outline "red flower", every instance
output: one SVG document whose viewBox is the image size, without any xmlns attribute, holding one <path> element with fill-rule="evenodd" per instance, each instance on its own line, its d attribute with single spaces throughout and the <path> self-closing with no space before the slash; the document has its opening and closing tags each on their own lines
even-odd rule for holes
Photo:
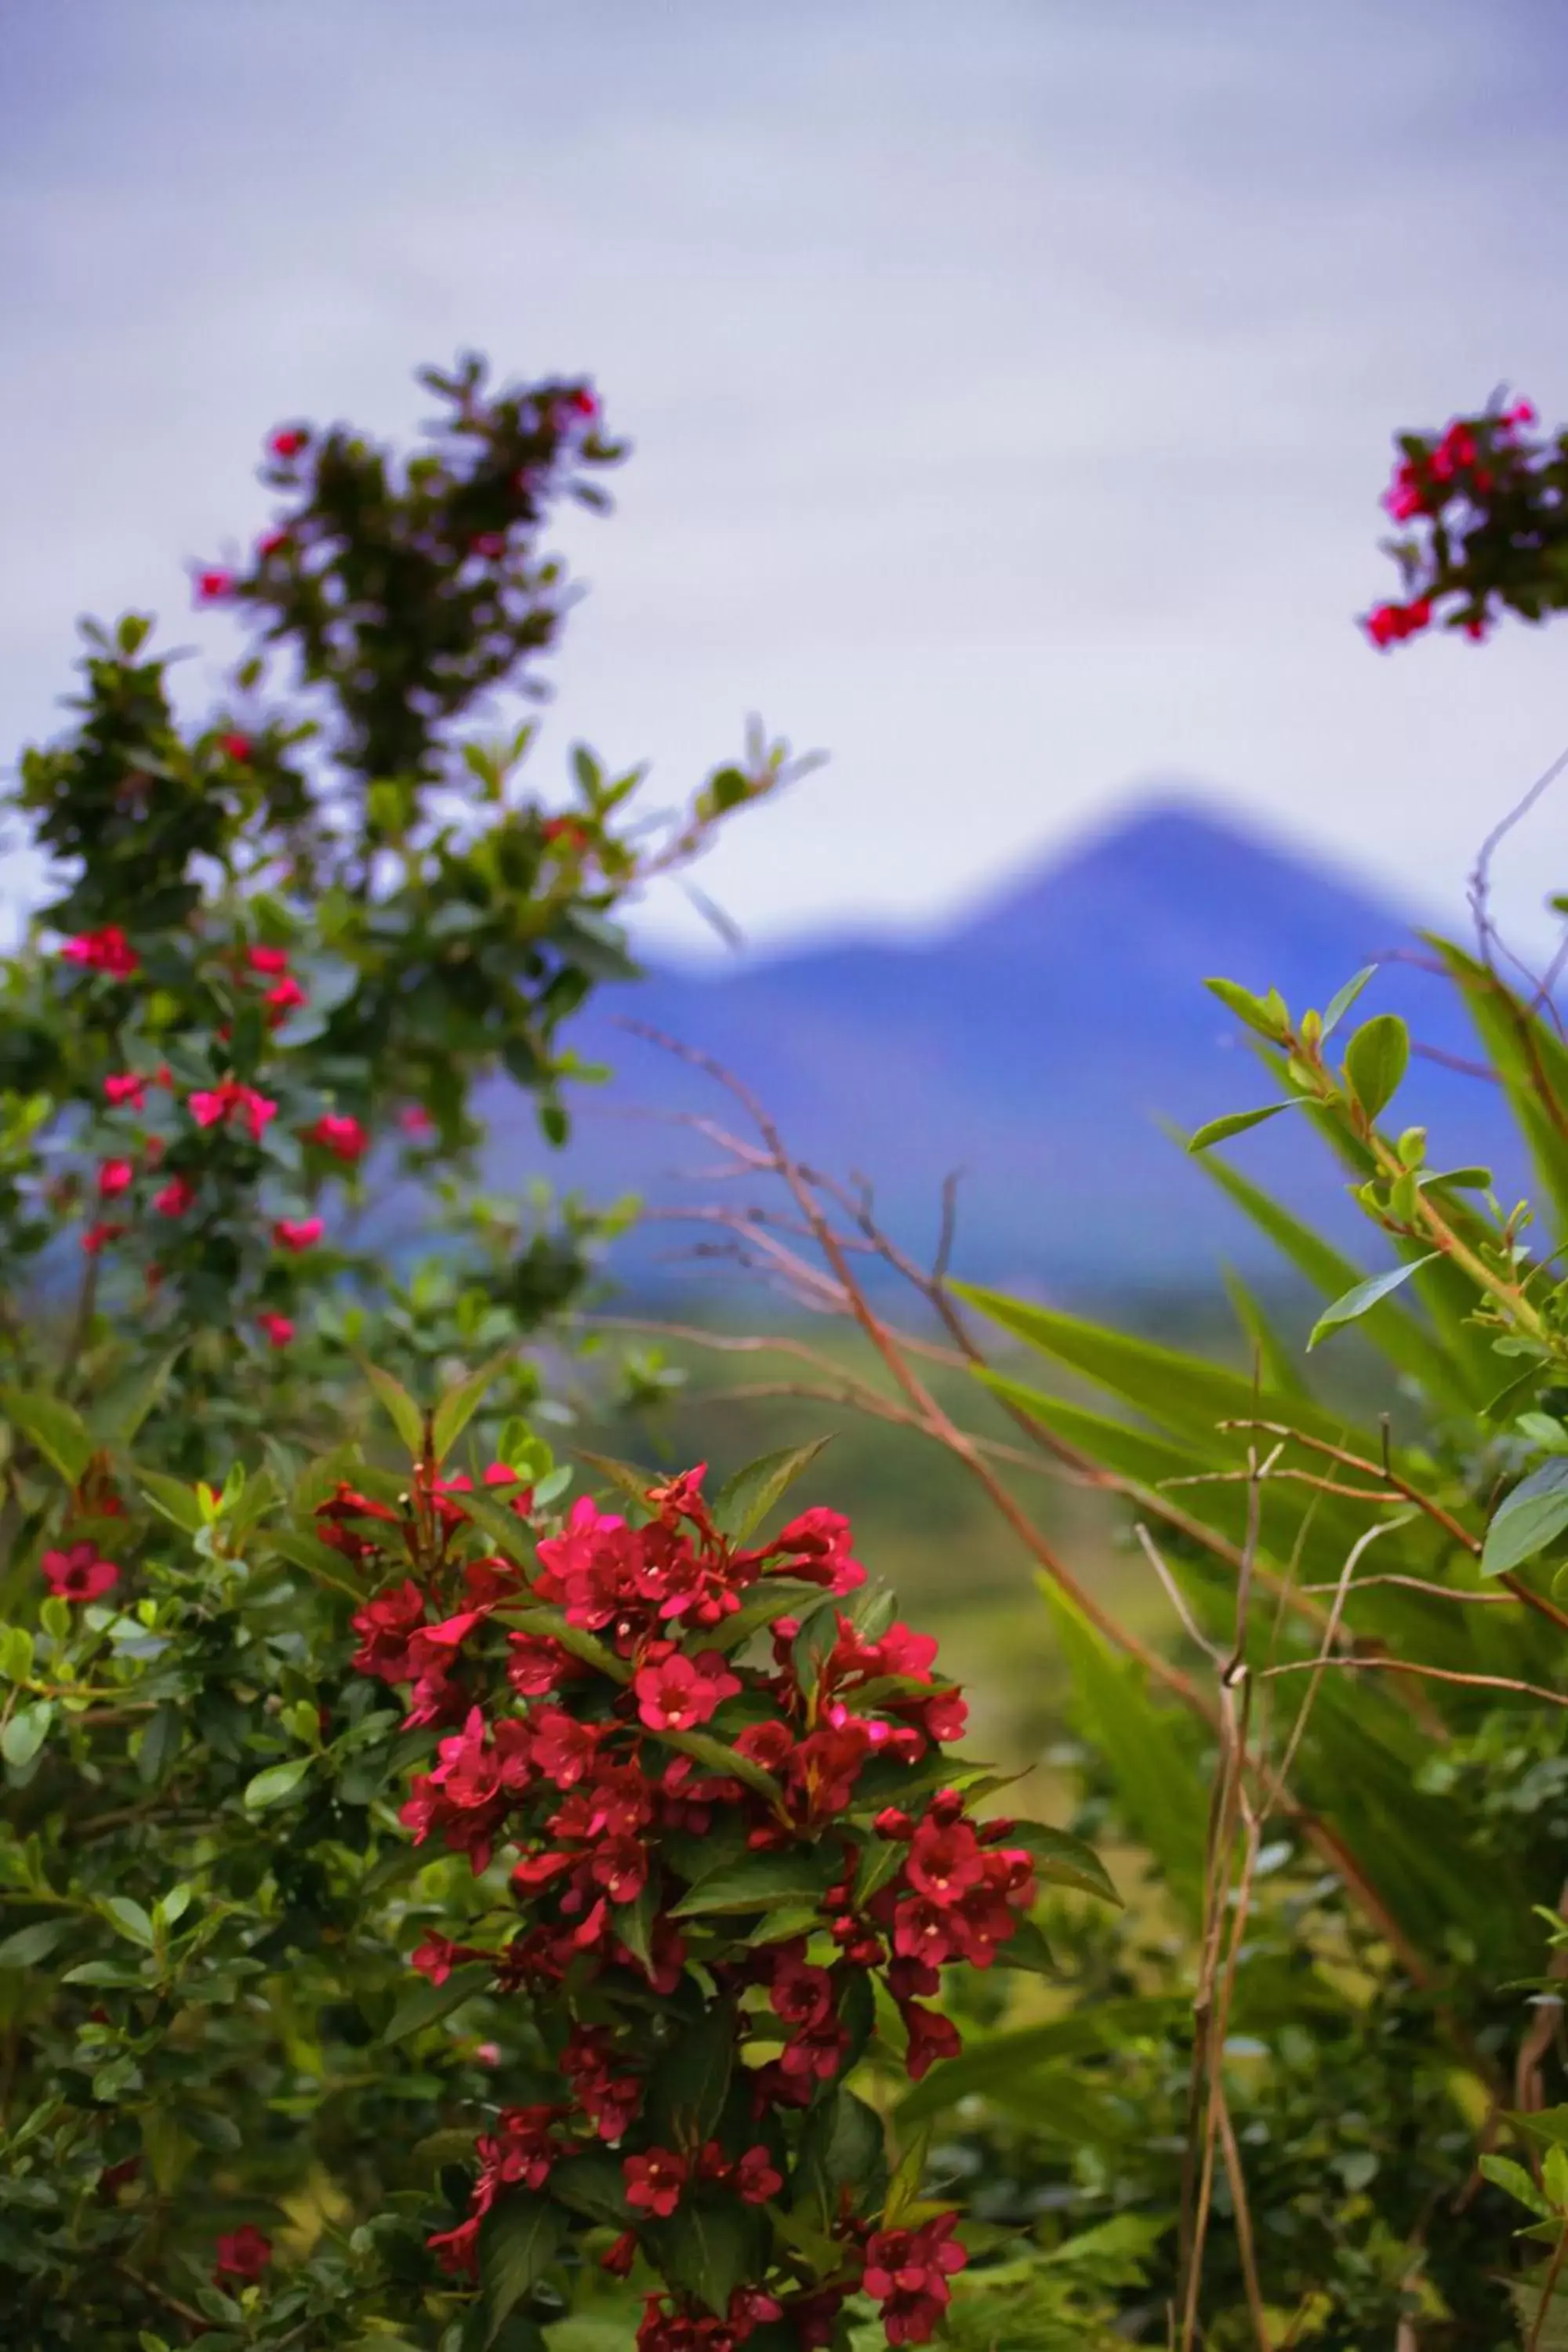
<svg viewBox="0 0 1568 2352">
<path fill-rule="evenodd" d="M 196 1199 L 195 1186 L 184 1176 L 175 1176 L 155 1195 L 153 1203 L 155 1212 L 166 1217 L 174 1218 L 185 1215 Z"/>
<path fill-rule="evenodd" d="M 412 1138 L 421 1138 L 433 1132 L 435 1123 L 428 1112 L 419 1104 L 410 1104 L 404 1107 L 397 1115 L 397 1122 L 402 1131 Z"/>
<path fill-rule="evenodd" d="M 1419 632 L 1429 625 L 1432 615 L 1431 599 L 1424 596 L 1405 606 L 1389 603 L 1377 607 L 1364 618 L 1363 625 L 1373 643 L 1381 649 Z"/>
<path fill-rule="evenodd" d="M 243 733 L 233 731 L 222 734 L 219 740 L 219 748 L 228 759 L 241 764 L 247 763 L 251 760 L 253 748 L 251 739 Z"/>
<path fill-rule="evenodd" d="M 280 1349 L 288 1346 L 295 1336 L 295 1326 L 291 1319 L 280 1313 L 262 1310 L 256 1318 L 258 1326 L 274 1349 Z"/>
<path fill-rule="evenodd" d="M 742 1685 L 713 1653 L 705 1660 L 693 1661 L 679 1652 L 659 1664 L 640 1669 L 633 1682 L 641 1721 L 651 1730 L 685 1731 L 710 1720 L 723 1698 L 740 1691 Z"/>
<path fill-rule="evenodd" d="M 600 2258 L 600 2267 L 610 2275 L 623 2279 L 628 2276 L 635 2263 L 638 2249 L 637 2240 L 634 2231 L 628 2231 L 622 2233 Z"/>
<path fill-rule="evenodd" d="M 324 1228 L 323 1220 L 317 1215 L 305 1219 L 279 1219 L 273 1226 L 273 1237 L 279 1246 L 295 1253 L 301 1253 L 312 1247 L 321 1237 Z"/>
<path fill-rule="evenodd" d="M 107 1200 L 117 1197 L 129 1190 L 134 1180 L 135 1171 L 133 1161 L 120 1157 L 101 1163 L 99 1172 L 97 1188 L 100 1198 Z"/>
<path fill-rule="evenodd" d="M 106 925 L 94 931 L 68 938 L 60 950 L 60 958 L 121 979 L 131 977 L 140 967 L 140 959 L 119 925 Z"/>
<path fill-rule="evenodd" d="M 627 2204 L 662 2219 L 674 2214 L 689 2173 L 686 2158 L 669 2150 L 655 2147 L 644 2155 L 628 2155 L 622 2160 Z"/>
<path fill-rule="evenodd" d="M 102 1084 L 105 1099 L 114 1108 L 128 1105 L 140 1111 L 144 1106 L 146 1078 L 136 1073 L 107 1075 Z"/>
<path fill-rule="evenodd" d="M 100 1597 L 119 1581 L 119 1567 L 98 1555 L 96 1546 L 89 1539 L 73 1544 L 67 1549 L 46 1549 L 40 1565 L 51 1594 L 69 1601 L 87 1602 Z"/>
<path fill-rule="evenodd" d="M 300 982 L 289 974 L 266 992 L 264 1000 L 270 1009 L 271 1024 L 275 1027 L 285 1013 L 308 1002 L 307 992 Z"/>
<path fill-rule="evenodd" d="M 733 2170 L 733 2183 L 743 2201 L 756 2205 L 764 2204 L 782 2191 L 784 2179 L 775 2168 L 767 2147 L 759 2144 L 747 2150 L 739 2160 Z"/>
<path fill-rule="evenodd" d="M 268 445 L 269 452 L 274 457 L 283 461 L 288 461 L 298 456 L 307 446 L 310 436 L 307 429 L 300 427 L 288 427 L 273 432 Z"/>
<path fill-rule="evenodd" d="M 81 1236 L 80 1246 L 89 1256 L 100 1255 L 107 1244 L 121 1236 L 126 1229 L 122 1223 L 98 1222 L 88 1227 Z"/>
<path fill-rule="evenodd" d="M 962 2037 L 951 2020 L 911 2000 L 904 2004 L 900 2011 L 909 2036 L 905 2064 L 910 2080 L 919 2083 L 935 2061 L 959 2056 L 963 2049 Z"/>
<path fill-rule="evenodd" d="M 249 970 L 258 974 L 275 978 L 288 972 L 289 950 L 283 948 L 257 945 L 247 949 L 246 961 Z"/>
<path fill-rule="evenodd" d="M 928 2342 L 952 2296 L 947 2278 L 966 2266 L 967 2254 L 953 2238 L 958 2214 L 947 2211 L 915 2230 L 887 2230 L 875 2232 L 868 2242 L 862 2284 L 865 2293 L 882 2306 L 880 2315 L 889 2346 Z"/>
<path fill-rule="evenodd" d="M 225 601 L 234 593 L 236 583 L 235 575 L 226 569 L 213 567 L 197 572 L 195 580 L 195 600 L 199 606 Z"/>
<path fill-rule="evenodd" d="M 281 552 L 289 543 L 289 534 L 284 530 L 275 530 L 264 535 L 258 542 L 257 552 L 260 558 L 267 559 Z"/>
<path fill-rule="evenodd" d="M 586 419 L 595 419 L 599 413 L 599 402 L 595 394 L 588 387 L 580 387 L 568 395 L 567 405 L 574 415 Z"/>
<path fill-rule="evenodd" d="M 437 1987 L 446 1983 L 455 1965 L 479 1957 L 473 1949 L 454 1942 L 441 1935 L 432 1933 L 410 1956 L 412 1966 Z"/>
<path fill-rule="evenodd" d="M 321 1116 L 306 1132 L 306 1138 L 348 1165 L 357 1161 L 368 1148 L 370 1138 L 363 1124 L 353 1116 L 328 1113 Z"/>
<path fill-rule="evenodd" d="M 259 2277 L 270 2263 L 272 2252 L 271 2242 L 251 2224 L 246 2224 L 235 2232 L 218 2239 L 214 2277 L 220 2280 L 225 2274 L 246 2280 L 254 2280 Z"/>
</svg>

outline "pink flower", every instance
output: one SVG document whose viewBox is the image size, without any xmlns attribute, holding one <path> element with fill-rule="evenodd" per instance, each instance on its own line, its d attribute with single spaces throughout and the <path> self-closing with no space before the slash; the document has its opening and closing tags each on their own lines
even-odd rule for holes
<svg viewBox="0 0 1568 2352">
<path fill-rule="evenodd" d="M 68 938 L 60 950 L 61 959 L 121 979 L 131 977 L 140 967 L 140 959 L 119 925 L 106 925 L 94 931 Z"/>
<path fill-rule="evenodd" d="M 247 948 L 246 959 L 248 968 L 254 972 L 270 977 L 279 977 L 288 971 L 289 950 L 283 948 L 257 945 Z"/>
<path fill-rule="evenodd" d="M 307 446 L 310 436 L 307 429 L 300 427 L 286 427 L 274 432 L 268 441 L 268 446 L 270 455 L 282 461 L 288 461 L 298 456 Z"/>
<path fill-rule="evenodd" d="M 323 1219 L 318 1216 L 300 1220 L 280 1218 L 273 1227 L 274 1240 L 281 1247 L 299 1254 L 308 1250 L 320 1240 L 324 1230 Z"/>
<path fill-rule="evenodd" d="M 71 1602 L 88 1602 L 100 1597 L 119 1581 L 119 1566 L 99 1556 L 95 1544 L 86 1540 L 72 1545 L 67 1549 L 46 1549 L 40 1565 L 51 1594 Z"/>
<path fill-rule="evenodd" d="M 219 738 L 219 748 L 228 759 L 241 764 L 248 763 L 252 756 L 253 746 L 250 737 L 237 731 L 229 731 Z"/>
<path fill-rule="evenodd" d="M 188 1108 L 197 1125 L 205 1129 L 216 1124 L 226 1117 L 230 1107 L 230 1096 L 227 1087 L 195 1090 L 188 1098 Z"/>
<path fill-rule="evenodd" d="M 232 1079 L 226 1079 L 216 1088 L 195 1090 L 188 1098 L 188 1107 L 197 1125 L 205 1129 L 226 1121 L 232 1111 L 240 1109 L 253 1139 L 259 1141 L 265 1129 L 277 1113 L 277 1102 Z"/>
<path fill-rule="evenodd" d="M 641 1720 L 650 1730 L 687 1730 L 710 1720 L 723 1698 L 739 1691 L 742 1685 L 710 1653 L 711 1664 L 678 1653 L 658 1664 L 640 1669 L 633 1683 Z"/>
<path fill-rule="evenodd" d="M 447 1983 L 455 1965 L 479 1957 L 475 1951 L 434 1932 L 411 1954 L 411 1965 L 437 1988 Z"/>
<path fill-rule="evenodd" d="M 435 1123 L 430 1115 L 420 1104 L 408 1104 L 398 1112 L 398 1125 L 402 1131 L 412 1138 L 422 1138 L 433 1132 Z"/>
<path fill-rule="evenodd" d="M 287 1317 L 275 1311 L 261 1311 L 256 1318 L 257 1325 L 275 1350 L 287 1347 L 295 1336 L 295 1324 Z"/>
<path fill-rule="evenodd" d="M 370 1139 L 367 1131 L 358 1118 L 349 1115 L 328 1113 L 321 1116 L 306 1132 L 306 1139 L 315 1143 L 346 1164 L 352 1164 L 362 1157 L 368 1147 Z"/>
<path fill-rule="evenodd" d="M 218 2238 L 214 2279 L 220 2279 L 226 2275 L 247 2281 L 258 2279 L 272 2259 L 272 2242 L 253 2225 L 246 2224 L 235 2232 Z"/>
<path fill-rule="evenodd" d="M 122 1223 L 98 1222 L 88 1227 L 81 1236 L 80 1246 L 87 1255 L 94 1256 L 100 1254 L 107 1244 L 121 1236 L 126 1229 Z"/>
<path fill-rule="evenodd" d="M 140 1111 L 144 1106 L 146 1079 L 136 1072 L 107 1075 L 102 1084 L 105 1099 L 113 1107 L 130 1106 Z"/>
<path fill-rule="evenodd" d="M 233 572 L 218 566 L 198 571 L 195 577 L 195 600 L 199 606 L 225 601 L 233 594 L 236 583 Z"/>
<path fill-rule="evenodd" d="M 104 1161 L 100 1168 L 97 1188 L 100 1198 L 107 1200 L 117 1197 L 129 1190 L 134 1180 L 134 1163 L 127 1159 L 120 1158 Z"/>
<path fill-rule="evenodd" d="M 196 1197 L 195 1186 L 184 1176 L 175 1176 L 154 1197 L 153 1205 L 157 1213 L 174 1219 L 184 1215 L 194 1204 Z"/>
</svg>

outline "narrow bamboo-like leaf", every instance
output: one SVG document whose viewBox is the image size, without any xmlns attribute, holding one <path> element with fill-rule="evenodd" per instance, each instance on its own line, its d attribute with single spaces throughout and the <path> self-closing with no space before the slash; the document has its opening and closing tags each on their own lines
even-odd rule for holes
<svg viewBox="0 0 1568 2352">
<path fill-rule="evenodd" d="M 29 1439 L 66 1481 L 73 1486 L 79 1484 L 94 1452 L 91 1437 L 80 1416 L 63 1400 L 38 1392 L 0 1386 L 0 1412 Z"/>
<path fill-rule="evenodd" d="M 1568 1459 L 1560 1456 L 1548 1460 L 1516 1486 L 1495 1512 L 1487 1531 L 1479 1564 L 1480 1574 L 1489 1578 L 1509 1573 L 1547 1549 L 1568 1527 Z"/>
<path fill-rule="evenodd" d="M 1184 2011 L 1175 1998 L 1130 1997 L 1100 2002 L 1052 2021 L 1000 2033 L 935 2067 L 924 2082 L 900 2102 L 897 2113 L 900 2126 L 937 2114 L 970 2095 L 989 2093 L 1010 2079 L 1023 2079 L 1050 2062 L 1085 2057 L 1117 2049 L 1142 2036 L 1165 2033 L 1179 2023 Z"/>
<path fill-rule="evenodd" d="M 1321 1034 L 1322 1040 L 1326 1042 L 1345 1014 L 1375 975 L 1378 969 L 1377 965 L 1369 965 L 1359 971 L 1336 992 L 1325 1009 Z"/>
<path fill-rule="evenodd" d="M 1186 1146 L 1189 1154 L 1198 1155 L 1216 1144 L 1257 1127 L 1287 1110 L 1303 1107 L 1304 1098 L 1298 1097 L 1223 1116 L 1207 1123 L 1194 1133 Z"/>
<path fill-rule="evenodd" d="M 726 1483 L 714 1499 L 711 1515 L 720 1531 L 736 1542 L 743 1541 L 760 1523 L 789 1487 L 831 1441 L 825 1435 L 800 1446 L 771 1454 L 746 1465 Z"/>
<path fill-rule="evenodd" d="M 363 1361 L 363 1374 L 412 1457 L 416 1457 L 422 1453 L 425 1438 L 425 1416 L 416 1401 L 394 1377 L 379 1367 Z"/>
<path fill-rule="evenodd" d="M 1268 1385 L 1286 1396 L 1303 1397 L 1310 1395 L 1298 1363 L 1298 1351 L 1287 1344 L 1253 1293 L 1234 1271 L 1227 1267 L 1222 1271 L 1226 1288 L 1242 1331 L 1257 1350 Z"/>
<path fill-rule="evenodd" d="M 1434 1252 L 1362 1281 L 1338 1299 L 1318 1319 L 1306 1344 L 1310 1351 L 1336 1328 L 1360 1318 L 1442 1253 Z"/>
</svg>

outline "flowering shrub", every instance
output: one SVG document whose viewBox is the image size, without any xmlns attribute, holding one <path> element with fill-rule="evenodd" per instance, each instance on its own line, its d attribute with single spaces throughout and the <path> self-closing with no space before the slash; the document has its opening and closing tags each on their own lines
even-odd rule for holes
<svg viewBox="0 0 1568 2352">
<path fill-rule="evenodd" d="M 1534 623 L 1568 606 L 1568 433 L 1552 439 L 1534 433 L 1538 416 L 1531 402 L 1520 400 L 1452 421 L 1441 435 L 1403 435 L 1397 443 L 1401 453 L 1383 504 L 1396 524 L 1415 526 L 1415 534 L 1388 544 L 1404 574 L 1405 600 L 1378 604 L 1363 620 L 1371 642 L 1383 650 L 1440 622 L 1473 640 L 1483 639 L 1505 609 Z"/>
<path fill-rule="evenodd" d="M 1042 1965 L 1045 1950 L 1026 1917 L 1039 1870 L 1110 1891 L 1091 1855 L 1060 1834 L 969 1817 L 980 1775 L 942 1754 L 964 1726 L 962 1697 L 933 1675 L 935 1643 L 891 1621 L 890 1596 L 868 1589 L 841 1517 L 812 1509 L 759 1545 L 744 1541 L 799 1460 L 765 1462 L 708 1505 L 699 1470 L 633 1496 L 640 1525 L 581 1497 L 560 1533 L 531 1542 L 526 1491 L 503 1508 L 440 1475 L 427 1451 L 396 1510 L 342 1483 L 315 1508 L 322 1539 L 386 1587 L 354 1615 L 359 1671 L 409 1693 L 408 1725 L 450 1726 L 400 1813 L 417 1843 L 437 1838 L 483 1875 L 503 1853 L 516 1924 L 488 1949 L 430 1936 L 412 1959 L 446 2000 L 486 1981 L 529 1996 L 559 2078 L 555 2096 L 504 2108 L 477 2145 L 479 2169 L 467 2218 L 430 2241 L 448 2271 L 489 2273 L 492 2300 L 523 2294 L 573 2232 L 616 2230 L 602 2266 L 656 2276 L 637 2338 L 645 2352 L 745 2342 L 829 2344 L 846 2295 L 858 2287 L 879 2303 L 889 2344 L 928 2341 L 965 2259 L 949 2211 L 908 2227 L 889 2212 L 881 2118 L 843 2080 L 896 2017 L 909 2079 L 961 2048 L 954 2028 L 926 2004 L 946 1963 Z M 497 1464 L 485 1485 L 502 1494 L 519 1482 Z"/>
</svg>

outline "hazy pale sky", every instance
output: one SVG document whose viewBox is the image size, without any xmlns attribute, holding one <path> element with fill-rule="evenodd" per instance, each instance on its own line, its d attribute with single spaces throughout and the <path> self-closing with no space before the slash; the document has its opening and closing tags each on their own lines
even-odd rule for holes
<svg viewBox="0 0 1568 2352">
<path fill-rule="evenodd" d="M 553 783 L 577 734 L 619 762 L 648 755 L 672 801 L 737 742 L 748 709 L 833 761 L 786 803 L 736 823 L 701 881 L 759 942 L 858 918 L 926 923 L 961 907 L 1150 784 L 1180 779 L 1422 904 L 1453 908 L 1479 835 L 1568 741 L 1568 627 L 1373 655 L 1351 619 L 1394 584 L 1377 546 L 1391 432 L 1479 404 L 1504 380 L 1557 419 L 1568 410 L 1568 18 L 1559 0 L 1319 0 L 1310 8 L 1211 0 L 0 0 L 0 315 L 4 320 L 0 723 L 7 747 L 54 729 L 79 609 L 157 608 L 174 641 L 225 642 L 191 614 L 185 561 L 244 543 L 267 509 L 250 471 L 268 426 L 302 413 L 403 431 L 422 413 L 411 369 L 477 345 L 506 373 L 587 370 L 635 447 L 610 522 L 574 524 L 568 544 L 593 593 L 573 621 L 538 773 Z M 1568 887 L 1568 780 L 1500 870 L 1502 910 L 1527 934 L 1546 889 Z M 707 936 L 670 891 L 647 920 L 670 944 Z"/>
</svg>

